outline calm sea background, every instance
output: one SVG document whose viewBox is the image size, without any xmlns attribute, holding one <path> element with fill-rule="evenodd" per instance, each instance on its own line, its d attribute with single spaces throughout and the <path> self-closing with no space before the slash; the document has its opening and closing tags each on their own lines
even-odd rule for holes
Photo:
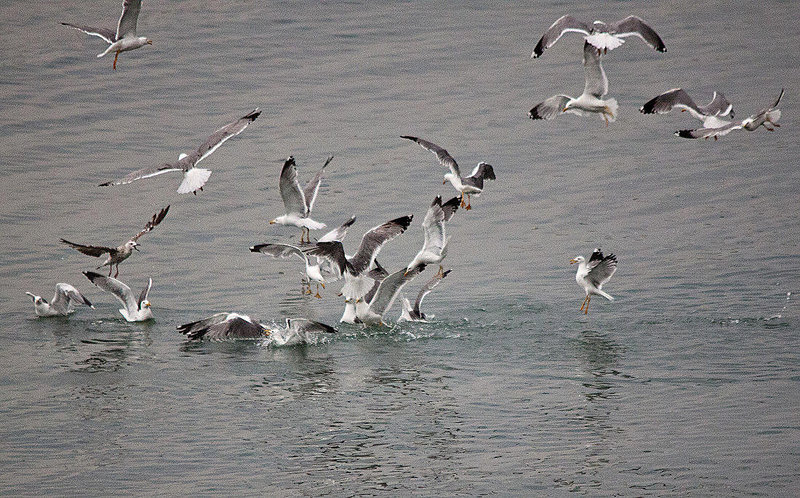
<svg viewBox="0 0 800 498">
<path fill-rule="evenodd" d="M 59 25 L 61 21 L 114 26 L 122 2 L 0 2 L 0 312 L 0 493 L 9 494 L 554 495 L 795 495 L 800 484 L 800 250 L 797 94 L 800 4 L 793 2 L 261 2 L 145 1 L 138 29 L 154 45 L 121 55 L 115 72 L 110 57 L 95 59 L 104 42 Z M 451 274 L 424 303 L 434 322 L 368 329 L 341 324 L 338 335 L 320 344 L 279 349 L 256 343 L 187 343 L 174 327 L 222 311 L 238 311 L 268 322 L 303 316 L 336 325 L 343 308 L 336 283 L 319 300 L 300 295 L 300 262 L 275 260 L 247 251 L 252 243 L 297 241 L 299 230 L 266 223 L 283 212 L 277 185 L 282 159 L 294 154 L 304 181 L 333 153 L 313 216 L 332 227 L 358 216 L 345 245 L 352 251 L 365 230 L 396 216 L 415 214 L 414 225 L 380 253 L 383 266 L 397 270 L 412 258 L 422 242 L 420 223 L 434 195 L 454 195 L 433 155 L 398 136 L 417 135 L 446 147 L 466 171 L 482 160 L 493 164 L 498 178 L 448 225 Z M 532 106 L 556 93 L 579 94 L 583 87 L 580 36 L 568 34 L 538 60 L 528 58 L 543 30 L 564 13 L 610 21 L 637 13 L 663 37 L 669 52 L 660 55 L 634 37 L 604 59 L 612 96 L 621 104 L 617 123 L 568 115 L 550 122 L 533 122 L 525 115 Z M 683 141 L 671 133 L 697 124 L 685 113 L 646 117 L 637 110 L 647 99 L 679 85 L 702 103 L 721 90 L 741 119 L 765 106 L 786 88 L 778 131 L 734 132 L 718 141 Z M 138 290 L 152 275 L 154 323 L 124 323 L 114 298 L 91 285 L 81 274 L 99 263 L 58 243 L 59 238 L 111 246 L 125 241 L 166 204 L 173 206 L 162 224 L 141 239 L 141 251 L 122 264 L 120 278 Z M 96 185 L 192 150 L 215 129 L 259 106 L 261 118 L 202 163 L 214 171 L 204 192 L 180 197 L 175 173 L 109 189 Z M 588 317 L 578 312 L 583 297 L 568 259 L 598 246 L 619 257 L 619 270 L 605 288 L 617 301 L 594 300 Z M 73 283 L 97 305 L 64 319 L 37 319 L 25 290 L 50 298 L 57 282 Z M 428 272 L 407 287 L 410 298 L 428 278 Z"/>
</svg>

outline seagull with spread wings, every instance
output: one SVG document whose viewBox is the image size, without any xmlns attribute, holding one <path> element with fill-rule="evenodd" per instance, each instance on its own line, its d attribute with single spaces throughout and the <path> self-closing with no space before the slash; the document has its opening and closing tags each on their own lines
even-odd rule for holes
<svg viewBox="0 0 800 498">
<path fill-rule="evenodd" d="M 613 302 L 613 297 L 602 290 L 603 284 L 609 280 L 615 272 L 617 267 L 617 258 L 613 253 L 605 257 L 599 248 L 594 250 L 588 261 L 582 256 L 577 256 L 569 261 L 572 264 L 579 264 L 575 277 L 576 281 L 585 291 L 585 298 L 580 310 L 587 314 L 592 295 L 599 295 Z"/>
<path fill-rule="evenodd" d="M 427 211 L 422 224 L 424 235 L 424 243 L 422 248 L 407 267 L 408 272 L 420 264 L 439 264 L 446 256 L 449 239 L 445 234 L 445 223 L 450 220 L 459 206 L 459 198 L 455 197 L 443 204 L 441 196 L 437 196 Z M 440 272 L 444 271 L 440 264 L 439 271 Z"/>
<path fill-rule="evenodd" d="M 777 122 L 781 116 L 781 111 L 777 108 L 784 94 L 783 88 L 778 97 L 773 103 L 741 121 L 729 121 L 718 119 L 714 121 L 704 121 L 703 127 L 695 129 L 687 129 L 676 131 L 675 135 L 683 138 L 696 139 L 702 138 L 707 139 L 712 137 L 716 140 L 721 136 L 726 135 L 734 130 L 743 129 L 749 131 L 754 131 L 762 126 L 769 131 L 774 131 L 776 127 L 781 127 Z"/>
<path fill-rule="evenodd" d="M 196 167 L 201 161 L 210 155 L 225 142 L 243 131 L 262 113 L 257 107 L 246 115 L 220 128 L 207 138 L 199 148 L 190 154 L 181 153 L 177 162 L 164 164 L 157 167 L 144 168 L 133 172 L 119 180 L 102 183 L 100 186 L 107 186 L 128 184 L 141 179 L 149 178 L 171 172 L 183 172 L 183 180 L 177 189 L 178 193 L 183 194 L 191 192 L 196 195 L 197 189 L 202 191 L 212 172 L 211 170 Z"/>
<path fill-rule="evenodd" d="M 356 323 L 363 323 L 367 325 L 384 325 L 383 316 L 391 307 L 402 288 L 426 268 L 426 264 L 420 264 L 409 271 L 405 268 L 390 274 L 381 280 L 376 290 L 370 299 L 364 299 L 357 301 L 355 305 Z"/>
<path fill-rule="evenodd" d="M 129 286 L 119 280 L 91 271 L 83 271 L 84 275 L 95 285 L 99 288 L 114 295 L 115 298 L 122 304 L 123 308 L 119 309 L 120 314 L 129 322 L 139 322 L 149 320 L 153 318 L 153 314 L 151 308 L 151 304 L 148 297 L 152 286 L 152 278 L 149 278 L 147 285 L 143 288 L 138 297 L 135 297 L 133 292 Z"/>
<path fill-rule="evenodd" d="M 402 309 L 400 321 L 419 322 L 427 322 L 429 318 L 420 308 L 423 300 L 434 288 L 438 286 L 441 282 L 452 270 L 441 270 L 434 275 L 421 289 L 418 294 L 413 307 L 410 301 L 404 297 L 402 299 Z M 429 317 L 433 319 L 433 314 Z"/>
<path fill-rule="evenodd" d="M 333 156 L 329 156 L 320 170 L 302 189 L 300 185 L 294 156 L 289 156 L 284 163 L 280 175 L 279 188 L 285 209 L 285 214 L 273 219 L 268 223 L 295 226 L 301 228 L 301 245 L 304 241 L 304 235 L 310 243 L 310 230 L 317 230 L 327 227 L 324 223 L 318 222 L 310 218 L 320 186 L 323 173 L 328 164 L 332 161 Z"/>
<path fill-rule="evenodd" d="M 431 142 L 417 137 L 404 135 L 400 137 L 406 139 L 416 142 L 425 149 L 433 153 L 442 165 L 449 168 L 450 172 L 444 175 L 444 179 L 443 184 L 449 180 L 453 187 L 461 193 L 461 201 L 460 206 L 467 210 L 471 209 L 470 197 L 473 195 L 477 197 L 481 194 L 484 187 L 484 180 L 496 180 L 495 174 L 492 166 L 484 162 L 480 162 L 473 170 L 468 177 L 462 177 L 457 163 L 453 157 L 443 148 Z M 465 194 L 467 197 L 467 202 L 462 201 Z"/>
<path fill-rule="evenodd" d="M 75 304 L 80 304 L 88 306 L 94 309 L 92 303 L 79 292 L 74 286 L 64 283 L 57 283 L 54 296 L 50 302 L 42 297 L 29 292 L 24 293 L 31 298 L 34 304 L 36 315 L 40 317 L 61 316 L 66 316 L 73 312 Z"/>
<path fill-rule="evenodd" d="M 119 264 L 130 256 L 134 250 L 138 250 L 137 246 L 139 245 L 137 241 L 141 236 L 150 231 L 160 223 L 168 213 L 169 205 L 158 213 L 154 214 L 151 220 L 147 222 L 144 228 L 122 245 L 115 247 L 84 245 L 71 242 L 64 239 L 60 239 L 62 243 L 66 244 L 82 253 L 90 256 L 99 257 L 107 253 L 108 255 L 104 263 L 95 269 L 98 269 L 104 266 L 109 266 L 109 277 L 115 264 L 116 270 L 115 279 L 119 274 Z"/>
<path fill-rule="evenodd" d="M 608 24 L 602 21 L 595 21 L 591 24 L 576 19 L 569 15 L 565 15 L 554 22 L 547 30 L 541 38 L 534 49 L 531 58 L 536 58 L 542 55 L 545 49 L 549 48 L 559 40 L 563 34 L 570 32 L 576 32 L 584 35 L 585 41 L 591 45 L 596 52 L 606 53 L 622 45 L 627 37 L 638 36 L 654 49 L 660 52 L 666 52 L 666 46 L 660 37 L 647 23 L 637 16 L 629 16 L 619 21 Z"/>
<path fill-rule="evenodd" d="M 120 53 L 140 48 L 146 45 L 152 45 L 152 41 L 146 37 L 142 36 L 136 37 L 136 31 L 141 5 L 141 0 L 124 0 L 122 12 L 116 30 L 79 25 L 63 22 L 61 24 L 81 31 L 89 35 L 96 36 L 107 42 L 109 46 L 105 51 L 96 56 L 100 58 L 112 52 L 115 52 L 115 57 L 112 69 L 116 70 L 117 59 Z"/>
<path fill-rule="evenodd" d="M 285 328 L 273 327 L 260 323 L 246 315 L 236 313 L 222 312 L 207 318 L 178 326 L 177 330 L 191 340 L 200 340 L 205 339 L 218 341 L 238 339 L 247 339 L 251 340 L 268 339 L 270 343 L 280 346 L 286 346 L 304 343 L 314 343 L 320 334 L 331 334 L 336 333 L 336 329 L 322 323 L 305 319 L 286 319 Z"/>
</svg>

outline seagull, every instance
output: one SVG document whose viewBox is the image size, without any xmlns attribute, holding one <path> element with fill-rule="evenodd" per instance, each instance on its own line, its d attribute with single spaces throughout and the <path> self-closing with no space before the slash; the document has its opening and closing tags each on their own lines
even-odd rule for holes
<svg viewBox="0 0 800 498">
<path fill-rule="evenodd" d="M 325 278 L 323 277 L 319 263 L 311 264 L 307 255 L 301 248 L 288 244 L 268 243 L 251 246 L 249 251 L 262 253 L 270 255 L 274 258 L 289 258 L 293 256 L 299 257 L 305 263 L 305 273 L 308 279 L 309 287 L 308 293 L 311 294 L 310 286 L 312 280 L 317 283 L 317 291 L 315 297 L 320 298 L 319 289 L 320 284 L 325 289 Z"/>
<path fill-rule="evenodd" d="M 600 114 L 607 124 L 616 120 L 618 107 L 617 101 L 613 98 L 604 100 L 603 98 L 608 92 L 608 80 L 601 63 L 601 57 L 587 41 L 584 45 L 583 61 L 585 76 L 585 85 L 583 93 L 576 98 L 561 94 L 553 96 L 538 104 L 529 111 L 529 118 L 536 120 L 541 119 L 550 120 L 563 113 L 568 112 L 583 116 L 586 112 Z"/>
<path fill-rule="evenodd" d="M 664 114 L 669 112 L 675 107 L 680 108 L 682 112 L 688 112 L 695 118 L 703 122 L 705 127 L 710 127 L 717 122 L 727 123 L 727 121 L 723 121 L 717 118 L 729 115 L 732 119 L 734 116 L 733 107 L 723 94 L 715 91 L 710 102 L 704 106 L 696 104 L 686 91 L 680 88 L 674 88 L 655 97 L 647 102 L 640 108 L 640 112 L 647 114 L 654 114 L 652 113 Z"/>
<path fill-rule="evenodd" d="M 222 312 L 201 320 L 178 326 L 177 330 L 181 333 L 187 335 L 188 340 L 196 340 L 207 339 L 219 341 L 229 339 L 257 339 L 272 338 L 277 345 L 291 345 L 303 342 L 313 342 L 313 335 L 320 333 L 333 333 L 337 331 L 332 327 L 315 321 L 303 319 L 286 319 L 286 329 L 271 328 L 254 320 L 248 316 L 236 313 Z"/>
<path fill-rule="evenodd" d="M 247 128 L 262 112 L 257 108 L 246 115 L 216 130 L 197 150 L 190 154 L 181 153 L 177 162 L 164 164 L 157 167 L 144 168 L 133 172 L 119 180 L 102 183 L 100 186 L 122 185 L 131 183 L 137 180 L 148 178 L 171 172 L 183 172 L 183 180 L 177 189 L 178 193 L 183 194 L 191 192 L 196 195 L 197 189 L 202 191 L 211 174 L 211 170 L 195 167 L 198 163 L 210 155 L 227 140 L 239 134 Z"/>
<path fill-rule="evenodd" d="M 136 242 L 141 236 L 150 231 L 162 221 L 166 215 L 170 207 L 169 205 L 158 213 L 153 215 L 152 219 L 148 221 L 144 228 L 122 245 L 115 248 L 111 247 L 86 245 L 78 244 L 68 241 L 64 239 L 60 239 L 62 243 L 66 244 L 84 254 L 91 256 L 98 257 L 108 252 L 107 260 L 95 269 L 98 269 L 104 266 L 109 266 L 109 276 L 111 276 L 112 268 L 116 264 L 116 270 L 115 279 L 119 274 L 119 264 L 130 256 L 134 249 L 138 251 L 137 246 L 140 245 Z"/>
<path fill-rule="evenodd" d="M 123 0 L 123 7 L 116 31 L 105 28 L 98 28 L 62 22 L 61 24 L 81 31 L 87 34 L 101 38 L 110 45 L 103 53 L 97 55 L 98 59 L 112 52 L 115 52 L 115 57 L 112 69 L 116 70 L 116 65 L 118 57 L 120 53 L 140 48 L 146 45 L 152 45 L 152 41 L 144 36 L 136 37 L 136 31 L 138 19 L 141 6 L 141 0 Z"/>
<path fill-rule="evenodd" d="M 684 138 L 696 139 L 701 138 L 707 139 L 712 137 L 716 140 L 721 136 L 726 135 L 734 130 L 740 129 L 744 129 L 748 131 L 754 131 L 762 126 L 769 131 L 774 131 L 775 127 L 781 127 L 777 122 L 781 116 L 781 111 L 777 108 L 784 94 L 784 89 L 782 89 L 778 97 L 773 104 L 760 110 L 759 112 L 739 122 L 730 122 L 722 120 L 708 125 L 704 121 L 704 126 L 697 129 L 686 129 L 675 132 L 675 135 Z"/>
<path fill-rule="evenodd" d="M 41 317 L 60 316 L 66 316 L 74 311 L 74 304 L 82 304 L 94 309 L 93 304 L 78 291 L 74 286 L 64 283 L 57 283 L 56 286 L 55 294 L 50 303 L 44 298 L 29 292 L 24 293 L 30 296 L 34 304 L 36 315 Z"/>
<path fill-rule="evenodd" d="M 428 316 L 419 309 L 423 300 L 452 270 L 450 269 L 443 271 L 441 270 L 434 275 L 429 282 L 424 285 L 420 291 L 413 306 L 407 298 L 402 297 L 402 311 L 400 321 L 428 322 Z"/>
<path fill-rule="evenodd" d="M 427 211 L 422 224 L 424 235 L 424 243 L 422 248 L 407 267 L 408 272 L 420 264 L 438 264 L 443 260 L 447 253 L 447 248 L 449 240 L 445 235 L 445 222 L 450 220 L 459 206 L 459 198 L 455 197 L 443 204 L 441 196 L 437 196 Z M 443 270 L 440 264 L 440 272 Z"/>
<path fill-rule="evenodd" d="M 304 189 L 300 187 L 295 160 L 293 156 L 289 156 L 283 165 L 280 176 L 279 187 L 286 213 L 270 221 L 270 224 L 292 225 L 301 228 L 301 238 L 300 243 L 304 242 L 303 237 L 307 236 L 307 241 L 310 242 L 310 230 L 317 230 L 327 227 L 324 223 L 317 222 L 309 217 L 312 211 L 319 189 L 324 168 L 332 161 L 333 156 L 329 156 L 320 170 L 306 185 Z"/>
<path fill-rule="evenodd" d="M 380 283 L 373 297 L 368 301 L 364 299 L 356 302 L 355 307 L 356 317 L 355 322 L 370 325 L 384 325 L 383 316 L 389 309 L 404 286 L 425 269 L 426 264 L 421 264 L 409 271 L 404 268 L 385 277 Z"/>
<path fill-rule="evenodd" d="M 105 276 L 91 271 L 84 271 L 83 274 L 96 286 L 105 291 L 112 293 L 123 306 L 119 311 L 127 322 L 139 322 L 153 319 L 153 315 L 148 297 L 149 292 L 152 286 L 152 278 L 148 278 L 148 283 L 142 290 L 138 298 L 134 297 L 132 289 L 124 283 L 114 278 Z"/>
<path fill-rule="evenodd" d="M 471 210 L 470 196 L 474 195 L 479 197 L 483 189 L 485 179 L 494 180 L 496 179 L 494 171 L 492 166 L 484 162 L 480 162 L 472 171 L 469 177 L 465 178 L 461 176 L 459 166 L 451 155 L 443 148 L 429 141 L 416 137 L 403 135 L 401 138 L 412 140 L 436 155 L 441 165 L 449 168 L 450 172 L 444 175 L 444 179 L 443 184 L 449 181 L 461 194 L 461 201 L 460 206 L 467 210 Z M 466 193 L 467 198 L 467 202 L 463 202 L 463 197 Z"/>
<path fill-rule="evenodd" d="M 577 283 L 584 288 L 586 296 L 580 309 L 584 314 L 588 314 L 589 304 L 591 299 L 591 295 L 599 295 L 611 301 L 615 300 L 612 296 L 601 290 L 604 283 L 608 281 L 616 271 L 617 265 L 617 259 L 615 255 L 611 254 L 604 256 L 600 249 L 595 249 L 587 262 L 583 256 L 577 256 L 569 262 L 572 264 L 579 263 L 575 278 Z"/>
<path fill-rule="evenodd" d="M 566 14 L 554 22 L 543 35 L 532 52 L 531 58 L 537 58 L 542 55 L 545 49 L 549 48 L 559 40 L 564 33 L 575 32 L 583 34 L 586 41 L 598 52 L 606 53 L 622 45 L 628 36 L 638 36 L 654 49 L 660 52 L 666 52 L 666 48 L 661 38 L 647 23 L 637 16 L 629 16 L 615 23 L 607 24 L 601 21 L 595 21 L 591 25 Z"/>
</svg>

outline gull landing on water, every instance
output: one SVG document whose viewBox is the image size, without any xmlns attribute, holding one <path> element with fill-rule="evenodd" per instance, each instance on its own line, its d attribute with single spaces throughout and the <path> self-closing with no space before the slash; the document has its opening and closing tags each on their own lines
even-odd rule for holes
<svg viewBox="0 0 800 498">
<path fill-rule="evenodd" d="M 148 298 L 149 292 L 152 286 L 152 278 L 149 278 L 147 286 L 143 288 L 139 296 L 135 298 L 132 289 L 122 282 L 112 277 L 107 277 L 91 271 L 83 271 L 84 275 L 95 285 L 101 289 L 114 295 L 117 300 L 125 307 L 119 310 L 120 314 L 129 322 L 139 322 L 153 319 L 153 314 L 151 308 L 151 304 Z"/>
<path fill-rule="evenodd" d="M 617 259 L 615 255 L 611 254 L 604 256 L 600 249 L 595 249 L 587 262 L 583 256 L 577 256 L 569 262 L 572 264 L 579 263 L 575 278 L 577 283 L 584 289 L 586 296 L 580 309 L 584 314 L 588 314 L 589 305 L 592 295 L 600 295 L 611 301 L 615 300 L 612 296 L 601 290 L 603 284 L 609 280 L 615 272 L 617 267 Z"/>
<path fill-rule="evenodd" d="M 422 312 L 420 308 L 423 300 L 453 269 L 443 270 L 440 266 L 440 271 L 435 274 L 422 288 L 419 293 L 413 306 L 407 298 L 402 297 L 402 312 L 399 321 L 420 322 L 427 322 L 429 318 L 426 314 Z M 431 314 L 430 318 L 434 318 Z"/>
<path fill-rule="evenodd" d="M 638 36 L 654 49 L 660 52 L 666 52 L 666 48 L 661 38 L 647 23 L 637 16 L 629 16 L 619 21 L 610 24 L 600 21 L 595 21 L 591 25 L 566 14 L 554 22 L 543 35 L 532 52 L 531 58 L 536 58 L 542 55 L 545 49 L 549 48 L 557 42 L 565 32 L 575 32 L 583 34 L 585 41 L 591 45 L 598 54 L 601 52 L 606 53 L 622 45 L 627 37 Z"/>
<path fill-rule="evenodd" d="M 134 250 L 138 251 L 137 246 L 140 245 L 136 242 L 141 236 L 150 231 L 164 219 L 170 207 L 169 205 L 158 213 L 154 215 L 144 228 L 135 235 L 124 244 L 115 248 L 103 246 L 97 246 L 77 244 L 66 240 L 62 238 L 61 242 L 75 249 L 84 254 L 91 256 L 98 257 L 106 253 L 108 254 L 107 258 L 104 263 L 96 268 L 97 270 L 103 266 L 109 266 L 109 277 L 115 264 L 116 266 L 116 272 L 115 277 L 119 276 L 119 264 L 130 256 Z"/>
<path fill-rule="evenodd" d="M 322 176 L 326 167 L 332 160 L 334 156 L 329 156 L 318 173 L 306 184 L 305 188 L 300 187 L 295 160 L 293 156 L 289 156 L 284 163 L 280 174 L 279 189 L 284 205 L 286 214 L 273 219 L 268 223 L 295 226 L 301 228 L 301 235 L 300 244 L 304 242 L 304 235 L 310 243 L 310 230 L 324 229 L 326 225 L 310 218 L 311 213 L 320 187 Z"/>
<path fill-rule="evenodd" d="M 181 153 L 177 162 L 173 163 L 166 163 L 158 167 L 144 168 L 133 172 L 119 180 L 102 183 L 100 186 L 108 186 L 129 184 L 137 180 L 148 178 L 171 172 L 183 172 L 184 177 L 182 182 L 178 188 L 177 192 L 183 194 L 191 192 L 196 195 L 197 189 L 202 191 L 212 172 L 210 170 L 196 167 L 198 163 L 210 155 L 225 142 L 245 130 L 262 112 L 257 108 L 246 115 L 216 130 L 197 150 L 190 154 Z"/>
<path fill-rule="evenodd" d="M 87 34 L 101 38 L 110 45 L 104 52 L 96 56 L 100 58 L 114 51 L 115 55 L 113 66 L 115 71 L 119 53 L 140 48 L 146 45 L 152 45 L 152 41 L 143 36 L 137 37 L 136 31 L 141 4 L 141 0 L 123 0 L 123 8 L 116 31 L 104 28 L 95 28 L 87 26 L 62 22 L 61 24 L 67 26 L 77 29 Z"/>
<path fill-rule="evenodd" d="M 81 294 L 76 288 L 69 284 L 59 282 L 56 286 L 55 294 L 50 303 L 42 297 L 29 292 L 24 293 L 33 299 L 36 315 L 40 317 L 61 316 L 66 316 L 74 311 L 74 304 L 81 304 L 94 308 L 93 304 Z"/>
<path fill-rule="evenodd" d="M 402 138 L 416 142 L 425 149 L 436 155 L 441 165 L 449 168 L 450 172 L 444 175 L 444 179 L 443 184 L 449 180 L 453 187 L 461 193 L 460 206 L 467 210 L 471 210 L 471 195 L 479 197 L 482 192 L 485 179 L 492 180 L 496 179 L 493 167 L 485 162 L 481 162 L 474 168 L 469 177 L 462 177 L 458 165 L 452 156 L 443 148 L 429 141 L 413 136 L 400 136 Z M 467 197 L 467 203 L 463 199 L 465 194 Z"/>
<path fill-rule="evenodd" d="M 265 339 L 271 339 L 275 345 L 284 346 L 315 342 L 319 334 L 337 332 L 334 328 L 319 322 L 305 319 L 293 319 L 287 318 L 285 328 L 271 328 L 254 320 L 248 316 L 235 313 L 221 312 L 208 318 L 178 326 L 177 330 L 191 340 L 197 340 L 206 339 L 218 341 L 237 339 L 248 339 L 252 340 Z"/>
</svg>

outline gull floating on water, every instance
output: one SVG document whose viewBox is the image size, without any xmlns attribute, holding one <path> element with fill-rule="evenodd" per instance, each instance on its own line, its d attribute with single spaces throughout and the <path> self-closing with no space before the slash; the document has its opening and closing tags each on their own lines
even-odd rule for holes
<svg viewBox="0 0 800 498">
<path fill-rule="evenodd" d="M 260 115 L 261 111 L 257 108 L 246 115 L 216 130 L 197 150 L 190 154 L 181 153 L 176 163 L 166 163 L 157 167 L 144 168 L 133 172 L 119 180 L 102 183 L 100 186 L 121 185 L 171 172 L 183 172 L 183 180 L 176 192 L 183 194 L 191 192 L 195 194 L 198 189 L 202 191 L 211 174 L 211 170 L 195 167 L 198 163 L 210 155 L 225 142 L 243 131 Z"/>
<path fill-rule="evenodd" d="M 281 170 L 279 188 L 284 205 L 286 214 L 278 217 L 268 222 L 272 224 L 291 225 L 301 228 L 301 238 L 300 243 L 304 242 L 303 238 L 305 234 L 310 243 L 310 230 L 317 230 L 327 227 L 324 223 L 317 222 L 309 217 L 312 211 L 320 186 L 322 176 L 326 167 L 334 157 L 330 155 L 319 172 L 306 184 L 305 188 L 300 187 L 295 160 L 293 156 L 288 156 Z"/>
<path fill-rule="evenodd" d="M 441 270 L 434 275 L 422 288 L 419 292 L 413 307 L 410 301 L 404 297 L 402 299 L 402 311 L 399 321 L 420 322 L 427 322 L 429 317 L 424 313 L 420 309 L 422 301 L 452 270 Z"/>
<path fill-rule="evenodd" d="M 115 264 L 116 266 L 116 273 L 114 277 L 119 276 L 119 264 L 130 256 L 134 249 L 138 251 L 137 246 L 140 245 L 136 242 L 141 236 L 150 231 L 162 221 L 166 215 L 170 207 L 169 205 L 158 213 L 154 215 L 144 228 L 122 245 L 115 248 L 103 246 L 84 245 L 71 242 L 64 239 L 60 239 L 62 243 L 66 244 L 84 254 L 91 256 L 98 257 L 106 253 L 109 254 L 104 262 L 95 269 L 98 269 L 104 266 L 109 266 L 109 277 Z"/>
<path fill-rule="evenodd" d="M 83 271 L 84 275 L 95 285 L 101 289 L 114 295 L 118 301 L 122 304 L 123 308 L 119 309 L 120 314 L 129 322 L 138 322 L 153 319 L 153 314 L 151 308 L 151 304 L 148 298 L 149 292 L 152 286 L 152 278 L 148 278 L 148 283 L 142 290 L 137 299 L 129 286 L 119 280 L 90 271 Z"/>
<path fill-rule="evenodd" d="M 609 122 L 615 121 L 617 116 L 618 104 L 615 99 L 602 99 L 608 92 L 608 80 L 601 63 L 601 57 L 598 53 L 587 41 L 584 45 L 583 60 L 585 79 L 585 85 L 583 93 L 577 99 L 563 94 L 553 96 L 538 104 L 529 111 L 529 118 L 536 120 L 540 119 L 549 120 L 559 115 L 567 112 L 583 116 L 586 112 L 601 114 L 607 126 Z"/>
<path fill-rule="evenodd" d="M 469 177 L 465 178 L 461 176 L 459 166 L 451 155 L 443 148 L 431 142 L 417 137 L 409 136 L 401 136 L 401 138 L 407 139 L 417 143 L 425 149 L 436 155 L 441 165 L 449 168 L 450 172 L 444 175 L 444 180 L 443 184 L 449 180 L 453 187 L 461 193 L 461 206 L 467 210 L 471 210 L 470 195 L 480 196 L 484 186 L 484 179 L 492 180 L 496 179 L 492 166 L 482 161 L 474 168 Z M 462 201 L 465 194 L 467 197 L 467 202 Z"/>
<path fill-rule="evenodd" d="M 64 283 L 57 283 L 54 297 L 51 302 L 40 296 L 27 292 L 25 294 L 31 297 L 33 301 L 36 315 L 41 317 L 60 316 L 66 316 L 74 311 L 74 304 L 82 304 L 94 308 L 91 302 L 80 293 L 74 286 Z"/>
<path fill-rule="evenodd" d="M 741 121 L 734 121 L 732 122 L 716 118 L 714 121 L 704 121 L 703 127 L 696 129 L 686 129 L 675 132 L 675 135 L 684 138 L 695 139 L 702 138 L 707 139 L 712 137 L 716 140 L 721 136 L 726 135 L 734 130 L 740 129 L 744 129 L 748 131 L 754 131 L 762 126 L 769 131 L 774 131 L 775 127 L 781 127 L 777 122 L 781 116 L 781 111 L 777 108 L 784 94 L 783 88 L 778 97 L 773 104 L 748 117 Z"/>
<path fill-rule="evenodd" d="M 599 295 L 611 301 L 615 299 L 612 296 L 601 290 L 604 283 L 608 281 L 616 271 L 617 265 L 617 259 L 615 255 L 611 254 L 604 256 L 600 249 L 595 249 L 587 262 L 583 256 L 577 256 L 569 262 L 572 264 L 579 263 L 575 278 L 577 283 L 584 289 L 586 296 L 580 309 L 584 314 L 588 314 L 589 305 L 592 295 Z"/>
<path fill-rule="evenodd" d="M 314 342 L 317 335 L 321 333 L 333 333 L 337 331 L 332 327 L 315 321 L 304 319 L 286 319 L 286 328 L 272 328 L 256 321 L 246 315 L 226 312 L 222 312 L 201 320 L 178 326 L 177 330 L 181 333 L 187 335 L 188 340 L 195 340 L 206 339 L 219 341 L 233 339 L 246 339 L 255 340 L 269 338 L 275 345 L 292 345 L 307 342 Z"/>
<path fill-rule="evenodd" d="M 151 45 L 152 41 L 143 36 L 137 37 L 136 33 L 138 18 L 141 6 L 141 0 L 123 0 L 123 7 L 116 31 L 105 28 L 99 28 L 62 22 L 61 24 L 67 26 L 77 29 L 87 34 L 101 38 L 107 42 L 110 46 L 102 53 L 97 55 L 98 59 L 112 52 L 115 52 L 115 57 L 112 69 L 116 70 L 116 65 L 118 57 L 120 53 L 140 48 L 146 45 Z"/>
<path fill-rule="evenodd" d="M 595 21 L 591 24 L 580 21 L 569 15 L 565 15 L 554 22 L 543 35 L 534 49 L 531 57 L 536 58 L 542 55 L 545 49 L 549 48 L 559 40 L 564 33 L 575 32 L 583 34 L 586 41 L 598 52 L 606 53 L 622 45 L 627 37 L 638 36 L 654 49 L 660 52 L 666 52 L 666 48 L 661 38 L 647 23 L 637 16 L 629 16 L 619 21 L 609 24 L 602 21 Z"/>
<path fill-rule="evenodd" d="M 459 206 L 459 198 L 455 197 L 443 204 L 441 196 L 437 196 L 427 211 L 422 224 L 424 235 L 424 243 L 422 248 L 407 267 L 408 272 L 420 264 L 439 264 L 446 256 L 449 239 L 445 234 L 445 222 L 450 220 Z M 440 272 L 443 270 L 440 265 Z"/>
</svg>

